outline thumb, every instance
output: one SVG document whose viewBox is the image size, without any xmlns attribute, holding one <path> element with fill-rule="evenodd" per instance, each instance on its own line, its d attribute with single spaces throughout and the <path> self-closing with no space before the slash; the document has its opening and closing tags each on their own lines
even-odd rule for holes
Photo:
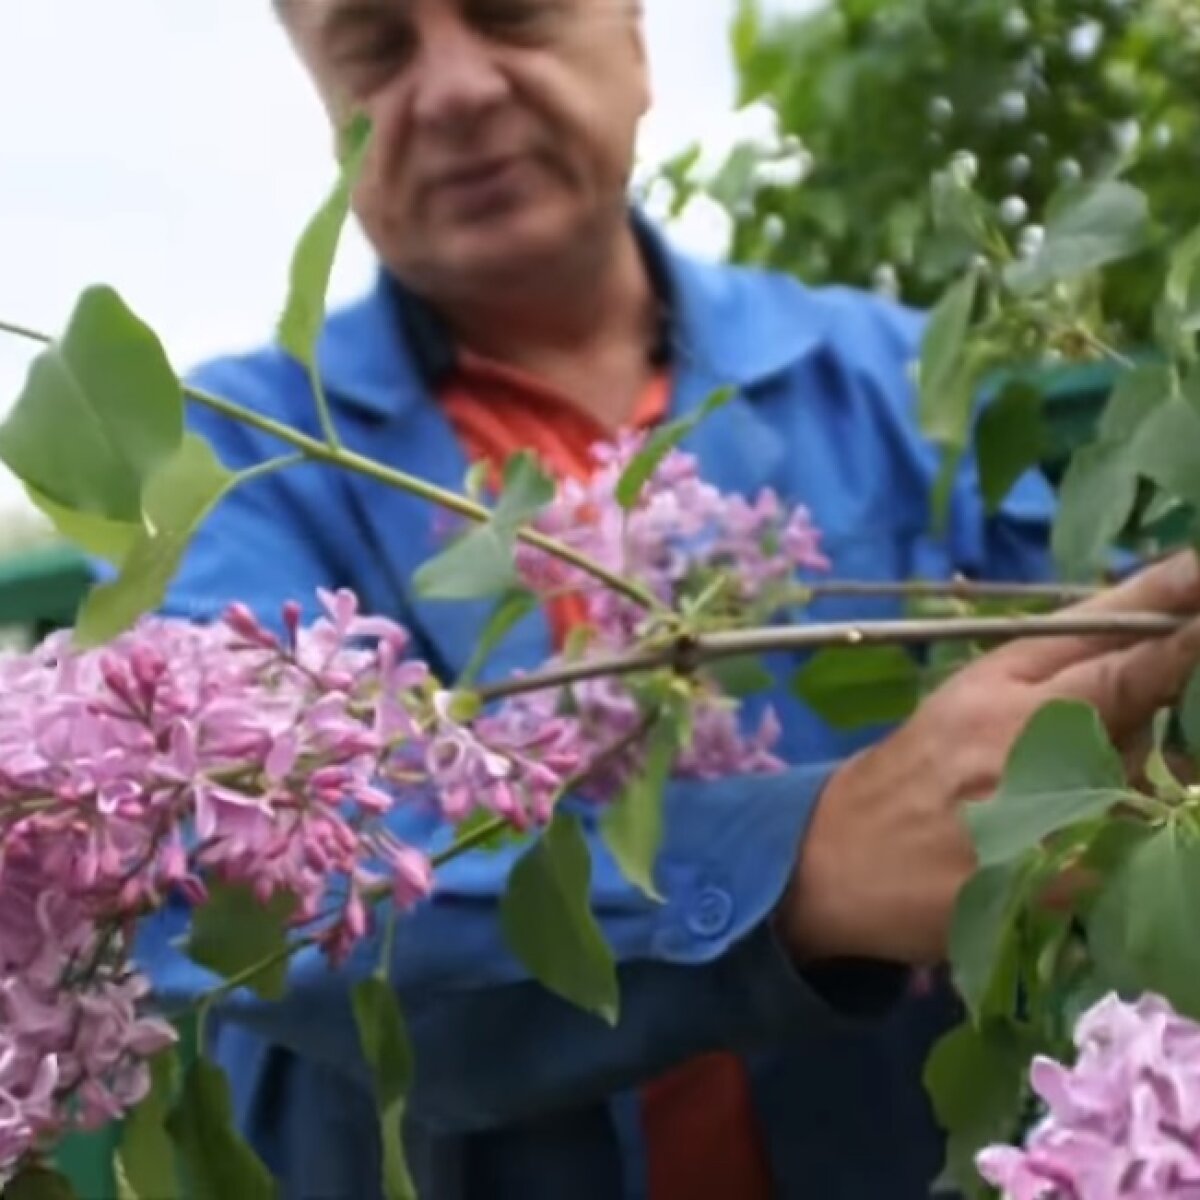
<svg viewBox="0 0 1200 1200">
<path fill-rule="evenodd" d="M 1136 574 L 1123 582 L 1061 612 L 1065 616 L 1096 616 L 1141 613 L 1185 616 L 1200 612 L 1200 561 L 1192 550 L 1174 555 Z M 1030 683 L 1040 683 L 1081 662 L 1129 646 L 1135 639 L 1131 635 L 1106 634 L 1102 635 L 1070 635 L 1052 638 L 1019 640 L 996 652 L 1005 659 L 1005 668 L 1011 675 Z"/>
<path fill-rule="evenodd" d="M 1087 659 L 1068 667 L 1046 683 L 1044 690 L 1058 697 L 1083 700 L 1096 707 L 1110 734 L 1118 742 L 1127 741 L 1149 726 L 1158 710 L 1173 703 L 1183 690 L 1200 663 L 1200 618 L 1185 623 L 1178 632 L 1163 638 L 1147 640 L 1120 651 Z"/>
</svg>

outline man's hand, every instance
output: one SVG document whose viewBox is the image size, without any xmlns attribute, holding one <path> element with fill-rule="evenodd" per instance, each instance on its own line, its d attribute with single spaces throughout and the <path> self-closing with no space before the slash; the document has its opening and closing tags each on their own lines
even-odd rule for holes
<svg viewBox="0 0 1200 1200">
<path fill-rule="evenodd" d="M 1071 699 L 1094 704 L 1115 743 L 1124 750 L 1137 744 L 1157 711 L 1180 694 L 1200 660 L 1200 566 L 1190 552 L 1167 560 L 1072 610 L 1081 613 L 1155 612 L 1191 618 L 1176 635 L 1135 643 L 1113 637 L 1068 637 L 1014 642 L 985 656 L 948 681 L 893 735 L 850 760 L 833 776 L 819 802 L 792 881 L 778 913 L 779 929 L 799 961 L 849 956 L 922 965 L 944 960 L 956 896 L 974 869 L 974 853 L 960 807 L 988 795 L 996 788 L 1013 743 L 1036 710 L 1053 699 Z"/>
</svg>

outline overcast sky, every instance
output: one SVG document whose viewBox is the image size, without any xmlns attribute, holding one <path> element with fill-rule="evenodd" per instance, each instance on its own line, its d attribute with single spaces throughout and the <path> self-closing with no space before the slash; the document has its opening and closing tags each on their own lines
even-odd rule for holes
<svg viewBox="0 0 1200 1200">
<path fill-rule="evenodd" d="M 162 337 L 178 369 L 203 356 L 258 341 L 266 335 L 280 303 L 294 238 L 331 179 L 320 111 L 261 0 L 4 0 L 0 60 L 0 316 L 52 332 L 60 328 L 81 288 L 96 281 L 113 284 Z M 731 84 L 726 35 L 732 0 L 646 0 L 658 102 L 645 131 L 647 148 L 672 148 L 715 129 L 729 109 Z M 335 299 L 357 292 L 368 278 L 371 261 L 354 233 L 344 245 L 334 285 Z M 24 377 L 30 350 L 0 335 L 0 412 L 12 401 Z M 0 470 L 0 519 L 25 505 L 18 488 Z M 777 0 L 776 8 L 806 7 L 806 0 Z"/>
</svg>

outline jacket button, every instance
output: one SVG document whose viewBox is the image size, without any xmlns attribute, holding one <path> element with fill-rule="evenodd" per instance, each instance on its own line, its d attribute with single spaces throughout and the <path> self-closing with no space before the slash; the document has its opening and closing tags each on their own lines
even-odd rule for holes
<svg viewBox="0 0 1200 1200">
<path fill-rule="evenodd" d="M 715 937 L 725 932 L 730 926 L 733 915 L 733 900 L 727 891 L 714 887 L 706 887 L 700 892 L 695 906 L 688 919 L 688 926 L 695 935 L 706 937 Z"/>
</svg>

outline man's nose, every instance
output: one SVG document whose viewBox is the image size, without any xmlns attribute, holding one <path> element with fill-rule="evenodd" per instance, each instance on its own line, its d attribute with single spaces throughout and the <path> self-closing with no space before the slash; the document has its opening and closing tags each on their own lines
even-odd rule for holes
<svg viewBox="0 0 1200 1200">
<path fill-rule="evenodd" d="M 420 125 L 451 130 L 471 124 L 509 96 L 509 84 L 497 60 L 495 48 L 459 19 L 434 22 L 426 29 L 413 73 L 411 100 L 413 118 Z"/>
</svg>

